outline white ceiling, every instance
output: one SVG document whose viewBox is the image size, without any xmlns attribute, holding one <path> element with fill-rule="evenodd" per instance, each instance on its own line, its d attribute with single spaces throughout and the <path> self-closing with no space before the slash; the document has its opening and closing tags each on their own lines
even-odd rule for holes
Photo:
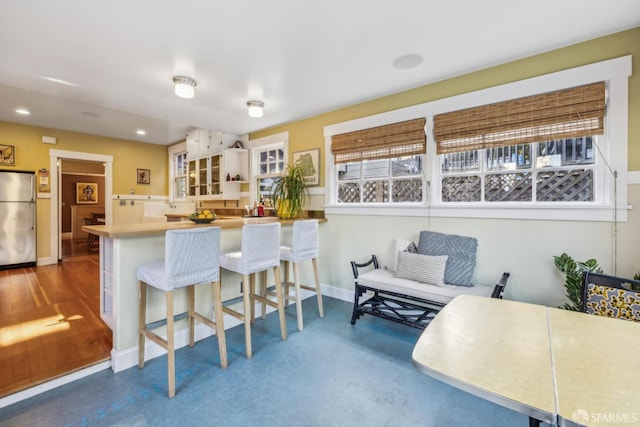
<svg viewBox="0 0 640 427">
<path fill-rule="evenodd" d="M 283 0 L 245 0 L 225 1 L 199 0 L 1 0 L 0 5 L 0 120 L 167 145 L 182 140 L 187 130 L 200 126 L 240 135 L 317 114 L 615 32 L 640 26 L 640 1 L 636 0 L 446 0 L 329 0 L 319 1 Z M 172 76 L 185 74 L 197 80 L 195 99 L 182 99 L 173 95 Z M 394 69 L 393 61 L 406 54 L 420 54 L 425 60 L 413 69 Z M 245 103 L 252 98 L 265 102 L 264 118 L 249 119 Z M 27 108 L 32 114 L 24 117 L 16 114 L 15 108 Z M 147 130 L 147 136 L 136 136 L 136 129 Z"/>
</svg>

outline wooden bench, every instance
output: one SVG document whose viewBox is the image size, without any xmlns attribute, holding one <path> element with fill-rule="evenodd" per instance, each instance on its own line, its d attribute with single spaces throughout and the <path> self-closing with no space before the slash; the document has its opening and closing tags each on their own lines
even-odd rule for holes
<svg viewBox="0 0 640 427">
<path fill-rule="evenodd" d="M 493 286 L 465 286 L 447 285 L 439 286 L 427 284 L 403 278 L 395 277 L 393 271 L 381 267 L 375 254 L 368 261 L 363 263 L 351 262 L 355 286 L 355 296 L 351 324 L 355 324 L 356 320 L 365 313 L 417 328 L 424 329 L 440 310 L 458 295 L 466 294 L 498 298 L 502 298 L 510 273 L 505 272 L 497 284 Z"/>
</svg>

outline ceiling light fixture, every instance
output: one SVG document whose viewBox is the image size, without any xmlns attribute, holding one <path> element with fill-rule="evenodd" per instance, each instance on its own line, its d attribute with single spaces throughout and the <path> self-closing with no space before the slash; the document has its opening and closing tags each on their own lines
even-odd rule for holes
<svg viewBox="0 0 640 427">
<path fill-rule="evenodd" d="M 175 87 L 175 93 L 178 97 L 187 98 L 193 98 L 195 94 L 196 81 L 190 77 L 182 76 L 174 76 L 173 80 Z"/>
<path fill-rule="evenodd" d="M 259 118 L 263 116 L 263 112 L 264 102 L 260 101 L 254 101 L 256 100 L 252 101 L 247 101 L 248 111 L 248 115 L 253 118 Z"/>
<path fill-rule="evenodd" d="M 22 115 L 30 115 L 30 112 L 28 110 L 21 108 L 17 109 L 16 108 L 15 112 Z"/>
<path fill-rule="evenodd" d="M 140 129 L 136 131 L 137 135 L 143 136 L 146 135 L 146 131 L 142 129 Z"/>
</svg>

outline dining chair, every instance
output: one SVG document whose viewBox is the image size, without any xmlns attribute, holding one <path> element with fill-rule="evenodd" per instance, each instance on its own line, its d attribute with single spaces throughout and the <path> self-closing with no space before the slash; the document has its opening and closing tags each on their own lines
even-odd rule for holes
<svg viewBox="0 0 640 427">
<path fill-rule="evenodd" d="M 190 347 L 194 346 L 194 323 L 198 320 L 215 330 L 218 341 L 221 367 L 227 368 L 227 356 L 222 305 L 219 263 L 220 227 L 168 230 L 165 235 L 165 253 L 164 260 L 142 265 L 137 268 L 137 278 L 139 282 L 138 366 L 143 369 L 145 360 L 145 337 L 167 350 L 168 358 L 168 394 L 170 398 L 175 397 L 175 351 L 174 322 L 185 317 L 183 313 L 174 317 L 174 293 L 178 288 L 187 287 L 187 313 Z M 146 316 L 147 285 L 164 292 L 166 297 L 166 321 L 159 321 L 148 324 Z M 195 311 L 195 284 L 212 284 L 214 313 L 215 321 Z M 166 324 L 166 339 L 152 330 Z"/>
<path fill-rule="evenodd" d="M 314 219 L 311 220 L 299 220 L 294 223 L 291 242 L 283 243 L 280 247 L 280 259 L 284 264 L 284 297 L 286 305 L 291 300 L 295 301 L 296 306 L 297 322 L 298 330 L 303 331 L 303 318 L 302 309 L 301 288 L 316 293 L 318 304 L 319 316 L 324 318 L 323 301 L 320 286 L 318 262 L 318 221 Z M 299 265 L 305 261 L 310 261 L 313 268 L 314 278 L 314 286 L 303 284 L 300 283 L 300 276 Z M 289 278 L 290 264 L 292 264 L 293 274 L 293 283 Z M 263 293 L 268 295 L 273 293 L 267 291 L 264 280 L 263 282 Z M 294 290 L 294 295 L 289 294 L 292 286 Z"/>
<path fill-rule="evenodd" d="M 243 275 L 242 295 L 243 299 L 243 313 L 226 305 L 223 306 L 224 312 L 244 322 L 246 351 L 247 358 L 252 358 L 251 333 L 251 325 L 255 320 L 255 302 L 259 301 L 278 309 L 282 341 L 287 339 L 286 321 L 284 310 L 284 302 L 280 277 L 280 233 L 281 227 L 279 222 L 262 224 L 245 224 L 242 229 L 241 248 L 220 255 L 220 268 Z M 256 273 L 265 272 L 273 268 L 277 298 L 275 302 L 268 299 L 263 295 L 256 295 L 255 290 Z"/>
<path fill-rule="evenodd" d="M 580 311 L 590 314 L 633 321 L 640 322 L 640 281 L 590 272 L 586 271 L 583 275 L 582 297 Z"/>
</svg>

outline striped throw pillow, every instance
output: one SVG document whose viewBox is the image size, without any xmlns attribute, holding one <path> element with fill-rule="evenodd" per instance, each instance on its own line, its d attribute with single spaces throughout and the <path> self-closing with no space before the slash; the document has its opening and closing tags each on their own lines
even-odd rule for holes
<svg viewBox="0 0 640 427">
<path fill-rule="evenodd" d="M 397 270 L 394 274 L 395 277 L 408 279 L 427 284 L 439 286 L 444 286 L 444 275 L 448 256 L 433 256 L 410 253 L 411 252 L 398 252 Z"/>
</svg>

